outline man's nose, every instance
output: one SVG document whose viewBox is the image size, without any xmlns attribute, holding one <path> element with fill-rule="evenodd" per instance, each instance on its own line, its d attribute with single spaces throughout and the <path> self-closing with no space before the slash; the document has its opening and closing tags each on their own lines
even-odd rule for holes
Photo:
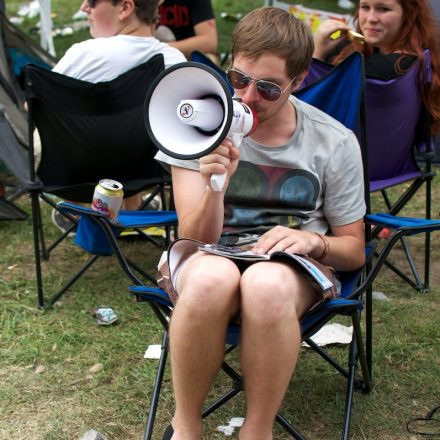
<svg viewBox="0 0 440 440">
<path fill-rule="evenodd" d="M 257 89 L 257 85 L 255 80 L 251 80 L 245 91 L 244 95 L 242 96 L 242 100 L 246 103 L 254 102 L 259 99 L 259 94 Z"/>
</svg>

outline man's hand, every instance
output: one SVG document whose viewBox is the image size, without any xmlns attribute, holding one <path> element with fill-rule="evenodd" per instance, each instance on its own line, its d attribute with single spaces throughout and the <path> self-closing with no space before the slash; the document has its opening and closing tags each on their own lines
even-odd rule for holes
<svg viewBox="0 0 440 440">
<path fill-rule="evenodd" d="M 278 251 L 284 251 L 289 253 L 308 254 L 318 254 L 322 253 L 322 241 L 319 236 L 311 232 L 293 229 L 283 226 L 276 226 L 262 235 L 252 250 L 254 252 L 258 254 L 271 253 Z"/>
<path fill-rule="evenodd" d="M 227 172 L 228 176 L 227 181 L 228 182 L 230 178 L 235 172 L 238 165 L 239 157 L 239 150 L 230 139 L 225 139 L 222 144 L 209 154 L 199 159 L 200 165 L 200 172 L 207 183 L 207 185 L 210 185 L 210 179 L 213 174 L 223 174 Z M 227 187 L 227 183 L 224 188 L 224 191 Z"/>
</svg>

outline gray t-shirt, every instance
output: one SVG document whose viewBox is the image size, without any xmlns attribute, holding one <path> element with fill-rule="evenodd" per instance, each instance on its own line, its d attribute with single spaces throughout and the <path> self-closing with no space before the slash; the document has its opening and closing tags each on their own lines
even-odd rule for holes
<svg viewBox="0 0 440 440">
<path fill-rule="evenodd" d="M 326 114 L 292 96 L 291 100 L 297 111 L 297 128 L 285 146 L 270 147 L 259 144 L 249 137 L 244 138 L 240 146 L 240 161 L 236 172 L 232 177 L 225 195 L 225 216 L 224 225 L 225 231 L 242 231 L 250 232 L 256 229 L 268 229 L 276 225 L 281 225 L 324 233 L 332 226 L 346 225 L 362 218 L 365 212 L 362 159 L 358 142 L 353 132 Z M 164 164 L 197 170 L 199 165 L 197 160 L 186 161 L 172 158 L 159 151 L 155 158 Z"/>
</svg>

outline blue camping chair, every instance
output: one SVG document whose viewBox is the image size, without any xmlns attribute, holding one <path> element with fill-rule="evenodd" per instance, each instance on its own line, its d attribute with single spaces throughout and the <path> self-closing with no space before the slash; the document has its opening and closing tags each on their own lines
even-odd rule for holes
<svg viewBox="0 0 440 440">
<path fill-rule="evenodd" d="M 372 284 L 390 251 L 398 240 L 403 236 L 430 230 L 440 229 L 440 222 L 432 222 L 419 219 L 416 224 L 410 219 L 401 219 L 390 216 L 380 216 L 381 221 L 395 222 L 396 231 L 384 247 L 374 265 L 370 263 L 375 247 L 370 241 L 370 228 L 366 228 L 366 250 L 367 262 L 364 268 L 352 273 L 341 273 L 342 293 L 340 298 L 326 302 L 302 320 L 302 338 L 347 380 L 344 416 L 341 438 L 345 439 L 349 438 L 351 413 L 354 389 L 369 392 L 372 386 L 371 378 L 372 370 Z M 336 68 L 313 84 L 297 93 L 297 97 L 327 112 L 350 128 L 354 129 L 359 118 L 364 118 L 362 102 L 364 84 L 363 57 L 357 52 L 348 58 Z M 160 310 L 164 327 L 161 356 L 153 389 L 144 439 L 152 439 L 154 423 L 168 351 L 167 340 L 168 323 L 172 312 L 173 306 L 165 292 L 161 289 L 143 286 L 138 284 L 129 288 L 139 301 L 145 301 Z M 341 366 L 309 338 L 336 315 L 351 316 L 354 330 L 349 352 L 348 368 Z M 202 412 L 204 418 L 229 400 L 243 389 L 243 382 L 240 374 L 224 361 L 222 369 L 232 380 L 232 389 Z M 228 328 L 226 355 L 239 344 L 240 330 L 236 325 Z M 276 419 L 295 439 L 302 439 L 306 438 L 279 413 Z M 366 332 L 365 351 L 360 325 L 360 318 L 364 305 L 363 296 L 366 292 Z M 366 152 L 365 131 L 362 130 L 362 140 L 365 175 L 368 176 Z M 369 212 L 369 197 L 368 178 L 366 178 L 366 188 L 365 195 Z M 356 371 L 359 363 L 361 370 L 361 376 L 357 378 Z M 366 216 L 372 222 L 378 222 L 378 217 Z"/>
<path fill-rule="evenodd" d="M 367 137 L 369 168 L 370 192 L 381 192 L 388 214 L 397 215 L 410 201 L 416 192 L 425 187 L 426 192 L 425 211 L 425 219 L 431 219 L 431 183 L 434 176 L 431 164 L 434 153 L 434 144 L 429 132 L 429 116 L 423 105 L 419 88 L 419 66 L 416 62 L 406 73 L 388 80 L 367 77 L 365 89 L 365 115 Z M 388 260 L 384 263 L 406 282 L 419 291 L 429 291 L 430 259 L 430 235 L 428 232 L 425 236 L 425 245 L 424 272 L 423 276 L 419 273 L 406 240 L 402 238 L 401 242 L 410 270 L 410 275 Z M 309 72 L 303 84 L 307 86 L 331 71 L 332 66 L 315 59 L 310 64 Z M 431 80 L 430 52 L 425 50 L 424 80 L 427 85 Z M 396 201 L 392 202 L 388 192 L 392 188 L 399 188 L 399 196 Z M 379 223 L 373 231 L 373 237 L 377 236 L 381 229 Z M 359 125 L 356 130 L 359 140 L 361 135 Z M 409 183 L 406 188 L 402 186 Z"/>
<path fill-rule="evenodd" d="M 396 224 L 396 231 L 382 250 L 373 267 L 370 259 L 374 252 L 374 245 L 369 241 L 370 228 L 366 228 L 367 239 L 366 254 L 368 262 L 363 269 L 348 273 L 340 273 L 342 284 L 342 293 L 340 298 L 328 301 L 303 318 L 301 323 L 303 340 L 307 341 L 312 348 L 344 377 L 347 382 L 341 438 L 349 439 L 352 406 L 354 391 L 359 390 L 366 393 L 370 391 L 372 386 L 371 378 L 372 368 L 371 356 L 372 350 L 372 330 L 371 315 L 372 311 L 371 286 L 389 252 L 401 237 L 429 230 L 440 229 L 440 222 L 427 222 L 423 220 L 415 225 L 408 219 L 401 219 L 390 217 Z M 97 226 L 93 231 L 84 230 L 86 237 L 92 235 L 95 239 L 99 234 L 105 244 L 113 251 L 125 272 L 134 284 L 128 289 L 139 301 L 147 302 L 163 326 L 161 353 L 153 388 L 144 439 L 152 439 L 155 418 L 168 354 L 168 325 L 174 307 L 167 294 L 162 290 L 156 287 L 147 286 L 139 279 L 126 259 L 118 244 L 114 229 L 104 216 L 90 210 L 79 212 L 76 207 L 61 204 L 60 208 L 82 216 L 82 220 L 87 218 Z M 363 78 L 363 62 L 361 54 L 354 54 L 319 81 L 298 93 L 298 97 L 330 113 L 353 129 L 357 119 L 362 101 L 364 83 Z M 353 324 L 353 336 L 349 349 L 348 363 L 345 368 L 327 354 L 309 338 L 335 316 L 349 316 Z M 232 381 L 231 390 L 203 411 L 203 417 L 207 416 L 244 389 L 241 375 L 230 366 L 225 360 L 222 367 Z M 228 330 L 226 344 L 226 355 L 240 344 L 240 327 L 231 325 Z M 306 438 L 279 413 L 276 419 L 295 439 Z M 360 322 L 364 304 L 364 294 L 366 294 L 366 338 L 362 337 Z M 368 210 L 369 203 L 368 179 L 366 179 L 366 197 Z M 365 143 L 363 143 L 364 167 L 368 166 L 365 157 Z M 362 368 L 357 375 L 358 366 Z"/>
</svg>

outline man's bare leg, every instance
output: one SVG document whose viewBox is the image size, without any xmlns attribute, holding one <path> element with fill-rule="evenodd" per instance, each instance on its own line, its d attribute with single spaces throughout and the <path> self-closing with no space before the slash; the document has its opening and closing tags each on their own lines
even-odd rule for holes
<svg viewBox="0 0 440 440">
<path fill-rule="evenodd" d="M 235 264 L 229 260 L 221 257 L 196 254 L 183 266 L 179 275 L 177 289 L 179 293 L 179 298 L 172 317 L 170 331 L 170 348 L 174 394 L 176 406 L 173 422 L 174 434 L 172 440 L 193 440 L 200 439 L 202 430 L 201 410 L 204 402 L 223 360 L 225 347 L 225 340 L 228 322 L 239 307 L 238 290 L 240 273 Z"/>
<path fill-rule="evenodd" d="M 295 272 L 290 266 L 281 263 L 263 262 L 249 267 L 243 274 L 241 282 L 241 313 L 242 325 L 241 356 L 247 406 L 247 415 L 239 436 L 240 440 L 272 440 L 272 430 L 275 417 L 280 406 L 295 368 L 301 340 L 299 318 L 320 298 L 303 276 Z"/>
</svg>

